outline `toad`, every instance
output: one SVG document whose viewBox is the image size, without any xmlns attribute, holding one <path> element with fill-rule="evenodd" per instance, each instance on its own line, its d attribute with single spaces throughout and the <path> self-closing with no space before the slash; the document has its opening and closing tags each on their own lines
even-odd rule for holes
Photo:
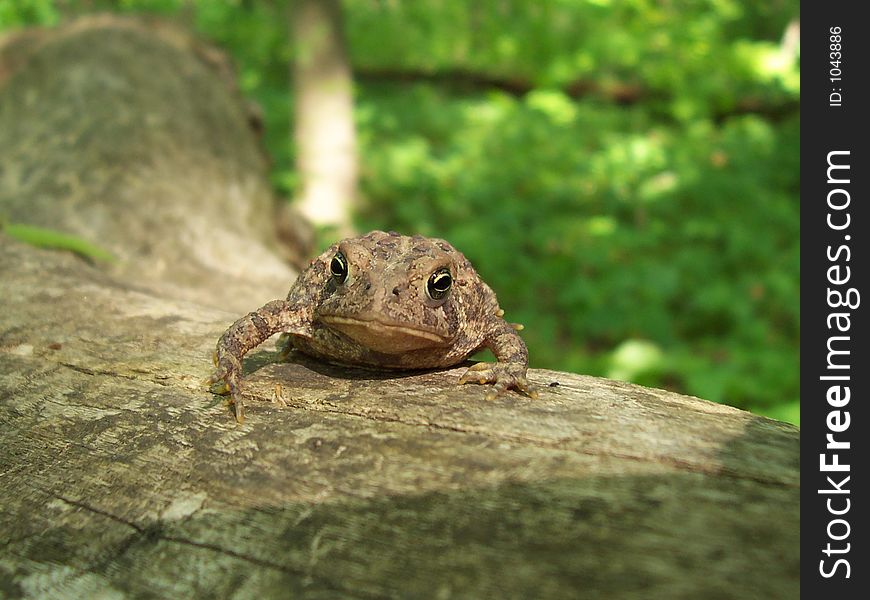
<svg viewBox="0 0 870 600">
<path fill-rule="evenodd" d="M 528 350 L 517 332 L 522 326 L 505 322 L 494 291 L 481 279 L 465 256 L 444 240 L 419 236 L 406 236 L 391 232 L 373 231 L 365 235 L 336 243 L 312 261 L 294 282 L 285 300 L 275 300 L 239 319 L 220 337 L 214 358 L 216 369 L 209 379 L 210 383 L 225 382 L 221 391 L 230 394 L 238 422 L 245 418 L 241 389 L 241 362 L 245 354 L 276 333 L 284 334 L 278 343 L 284 354 L 293 349 L 334 363 L 392 370 L 433 369 L 455 366 L 482 348 L 490 348 L 498 362 L 478 362 L 466 369 L 458 383 L 494 384 L 489 399 L 512 388 L 533 398 L 538 396 L 527 381 Z"/>
</svg>

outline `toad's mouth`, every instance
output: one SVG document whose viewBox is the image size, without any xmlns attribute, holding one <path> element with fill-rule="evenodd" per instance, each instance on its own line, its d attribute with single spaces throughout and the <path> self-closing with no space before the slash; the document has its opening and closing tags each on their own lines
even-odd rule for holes
<svg viewBox="0 0 870 600">
<path fill-rule="evenodd" d="M 431 330 L 404 325 L 384 323 L 380 321 L 332 315 L 322 316 L 320 320 L 330 328 L 341 332 L 359 344 L 374 351 L 390 354 L 397 354 L 413 350 L 441 347 L 449 344 L 450 339 Z"/>
</svg>

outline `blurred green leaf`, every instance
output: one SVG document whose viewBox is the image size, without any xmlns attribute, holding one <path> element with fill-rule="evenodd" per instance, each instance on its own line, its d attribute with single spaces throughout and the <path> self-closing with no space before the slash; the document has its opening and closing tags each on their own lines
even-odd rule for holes
<svg viewBox="0 0 870 600">
<path fill-rule="evenodd" d="M 634 381 L 642 374 L 659 369 L 663 359 L 663 354 L 660 348 L 655 344 L 645 340 L 631 339 L 623 342 L 616 347 L 610 356 L 610 366 L 607 374 L 609 378 L 628 381 Z"/>
<path fill-rule="evenodd" d="M 2 225 L 2 232 L 13 238 L 36 247 L 70 251 L 88 259 L 109 262 L 113 262 L 117 259 L 109 252 L 81 238 L 50 229 L 21 224 L 8 223 Z"/>
</svg>

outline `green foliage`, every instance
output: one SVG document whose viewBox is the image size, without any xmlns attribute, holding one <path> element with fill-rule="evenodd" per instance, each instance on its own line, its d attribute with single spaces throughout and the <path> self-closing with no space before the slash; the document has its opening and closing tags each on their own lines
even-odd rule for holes
<svg viewBox="0 0 870 600">
<path fill-rule="evenodd" d="M 360 109 L 367 168 L 378 175 L 365 180 L 369 204 L 364 224 L 446 237 L 465 252 L 499 294 L 510 318 L 524 322 L 533 365 L 610 375 L 626 373 L 641 382 L 672 387 L 710 399 L 762 411 L 798 399 L 799 248 L 798 181 L 799 122 L 797 116 L 776 125 L 752 115 L 731 118 L 720 126 L 703 119 L 684 124 L 661 123 L 642 106 L 630 108 L 574 102 L 555 91 L 535 92 L 520 99 L 501 94 L 454 98 L 425 85 L 411 89 L 367 88 L 361 96 Z M 655 367 L 627 364 L 620 350 L 628 340 L 644 340 L 662 354 Z"/>
<path fill-rule="evenodd" d="M 361 220 L 364 227 L 386 227 L 446 237 L 464 251 L 498 292 L 509 318 L 523 322 L 533 365 L 628 378 L 647 384 L 663 386 L 798 422 L 799 416 L 799 64 L 797 56 L 779 40 L 799 9 L 797 2 L 754 8 L 729 0 L 700 2 L 516 1 L 389 3 L 351 0 L 346 14 L 356 69 L 411 69 L 433 73 L 460 70 L 534 83 L 536 89 L 520 98 L 499 92 L 457 92 L 433 85 L 361 84 L 358 110 L 363 149 L 367 206 Z M 565 94 L 575 83 L 593 83 L 580 101 Z M 624 89 L 640 90 L 630 107 L 616 103 Z"/>
<path fill-rule="evenodd" d="M 496 291 L 511 320 L 523 322 L 533 366 L 622 377 L 739 406 L 793 422 L 799 422 L 799 51 L 781 40 L 789 22 L 799 17 L 799 2 L 745 3 L 734 0 L 544 0 L 414 0 L 345 0 L 345 19 L 352 60 L 358 76 L 357 109 L 365 202 L 357 221 L 362 229 L 379 228 L 444 237 L 462 249 Z M 286 2 L 124 0 L 120 9 L 174 11 L 232 51 L 238 63 L 243 88 L 263 105 L 267 121 L 267 142 L 275 159 L 274 182 L 287 194 L 297 185 L 292 163 Z M 445 85 L 455 72 L 522 84 L 533 91 L 519 96 L 480 86 Z M 46 10 L 14 13 L 11 23 L 51 22 L 58 13 L 77 12 L 69 5 L 29 0 Z M 366 74 L 389 71 L 442 75 L 436 82 L 390 81 Z M 11 10 L 0 0 L 0 15 Z"/>
<path fill-rule="evenodd" d="M 53 25 L 57 23 L 59 15 L 52 0 L 0 0 L 0 32 L 7 28 L 29 25 Z"/>
</svg>

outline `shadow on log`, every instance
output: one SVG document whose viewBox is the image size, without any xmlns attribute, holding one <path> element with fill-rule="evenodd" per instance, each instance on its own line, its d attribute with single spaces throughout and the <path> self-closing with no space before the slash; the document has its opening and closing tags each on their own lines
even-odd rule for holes
<svg viewBox="0 0 870 600">
<path fill-rule="evenodd" d="M 25 63 L 0 83 L 0 210 L 16 220 L 69 231 L 105 245 L 122 260 L 102 269 L 68 253 L 32 248 L 0 235 L 0 477 L 0 596 L 28 596 L 457 598 L 793 598 L 799 595 L 799 432 L 795 427 L 701 400 L 624 383 L 553 371 L 531 370 L 530 379 L 543 389 L 538 401 L 512 394 L 488 402 L 481 386 L 456 386 L 461 369 L 409 374 L 382 374 L 322 364 L 300 356 L 279 364 L 269 346 L 247 359 L 248 420 L 239 427 L 222 399 L 204 390 L 215 339 L 239 314 L 230 297 L 250 308 L 285 294 L 292 275 L 270 251 L 272 233 L 255 212 L 271 210 L 264 169 L 243 111 L 217 73 L 204 68 L 196 52 L 129 22 L 109 19 L 31 35 Z M 98 94 L 76 105 L 74 87 L 53 101 L 61 75 L 70 87 L 104 79 L 106 95 L 119 94 L 115 109 Z M 137 268 L 157 259 L 165 265 L 140 277 Z M 126 129 L 102 129 L 122 111 Z M 214 257 L 230 247 L 234 266 Z M 174 81 L 174 101 L 158 97 Z M 159 141 L 131 144 L 154 133 L 161 131 Z"/>
</svg>

